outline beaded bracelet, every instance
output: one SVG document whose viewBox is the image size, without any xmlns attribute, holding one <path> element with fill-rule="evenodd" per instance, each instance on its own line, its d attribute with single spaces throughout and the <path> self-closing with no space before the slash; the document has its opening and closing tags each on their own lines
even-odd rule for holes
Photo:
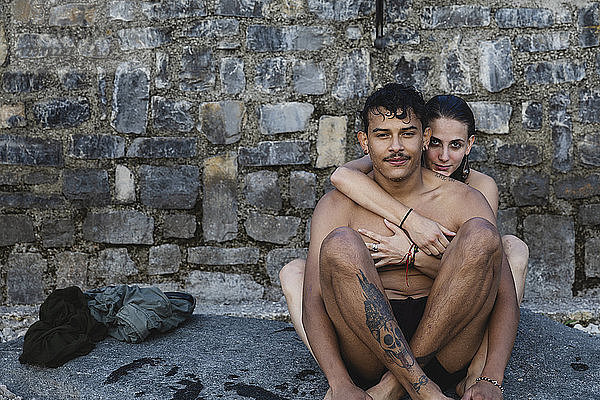
<svg viewBox="0 0 600 400">
<path fill-rule="evenodd" d="M 502 394 L 504 394 L 504 389 L 503 387 L 498 381 L 485 376 L 478 376 L 480 377 L 476 378 L 475 382 L 484 381 L 485 381 L 492 384 L 497 387 L 501 390 Z"/>
</svg>

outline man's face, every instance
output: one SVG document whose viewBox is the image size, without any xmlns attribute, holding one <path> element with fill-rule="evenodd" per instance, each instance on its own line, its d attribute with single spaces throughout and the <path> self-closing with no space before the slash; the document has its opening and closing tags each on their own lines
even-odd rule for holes
<svg viewBox="0 0 600 400">
<path fill-rule="evenodd" d="M 369 113 L 368 133 L 359 132 L 358 137 L 363 150 L 367 150 L 372 161 L 374 170 L 385 178 L 394 181 L 401 181 L 411 176 L 420 167 L 422 150 L 424 145 L 428 140 L 430 131 L 428 128 L 423 135 L 421 121 L 410 108 L 405 119 L 398 119 L 387 110 L 380 108 L 377 114 Z"/>
</svg>

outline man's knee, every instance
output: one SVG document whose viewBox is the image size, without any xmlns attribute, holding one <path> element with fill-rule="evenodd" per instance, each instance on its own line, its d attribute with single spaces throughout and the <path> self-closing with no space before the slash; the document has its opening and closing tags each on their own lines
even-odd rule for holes
<svg viewBox="0 0 600 400">
<path fill-rule="evenodd" d="M 464 241 L 470 245 L 473 246 L 481 252 L 485 252 L 487 251 L 494 252 L 502 248 L 502 245 L 499 233 L 497 229 L 492 223 L 485 219 L 480 217 L 468 219 L 459 230 Z"/>
<path fill-rule="evenodd" d="M 349 266 L 355 263 L 351 262 L 360 258 L 360 251 L 364 252 L 366 248 L 363 241 L 358 233 L 352 229 L 347 227 L 340 227 L 335 229 L 326 236 L 322 243 L 320 250 L 320 267 L 321 274 L 328 275 L 334 273 L 344 273 L 344 266 Z"/>
<path fill-rule="evenodd" d="M 526 273 L 529 255 L 529 249 L 526 243 L 517 237 L 512 235 L 503 235 L 502 240 L 503 246 L 505 253 L 509 259 L 513 261 L 511 264 L 511 268 L 518 268 L 513 272 L 520 275 L 524 275 Z"/>
</svg>

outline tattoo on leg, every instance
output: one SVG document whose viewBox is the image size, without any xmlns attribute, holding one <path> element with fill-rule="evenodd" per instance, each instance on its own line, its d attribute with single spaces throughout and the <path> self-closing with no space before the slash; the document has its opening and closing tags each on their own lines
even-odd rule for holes
<svg viewBox="0 0 600 400">
<path fill-rule="evenodd" d="M 362 270 L 358 276 L 358 278 L 363 291 L 366 321 L 366 324 L 372 334 L 386 354 L 395 363 L 401 367 L 407 369 L 411 367 L 415 364 L 415 360 L 403 335 L 382 292 L 372 283 L 368 281 Z"/>
<path fill-rule="evenodd" d="M 411 383 L 414 389 L 418 394 L 422 386 L 426 385 L 429 381 L 429 380 L 426 375 L 422 375 L 419 379 L 417 383 Z"/>
</svg>

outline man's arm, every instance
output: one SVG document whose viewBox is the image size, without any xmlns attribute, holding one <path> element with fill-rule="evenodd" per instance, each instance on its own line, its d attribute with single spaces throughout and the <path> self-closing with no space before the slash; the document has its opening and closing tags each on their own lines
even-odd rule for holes
<svg viewBox="0 0 600 400">
<path fill-rule="evenodd" d="M 332 323 L 326 311 L 321 295 L 319 267 L 319 259 L 320 249 L 323 239 L 335 228 L 348 225 L 348 214 L 347 209 L 351 201 L 335 190 L 326 194 L 319 202 L 314 211 L 311 222 L 311 236 L 305 270 L 302 305 L 302 322 L 313 353 L 325 375 L 331 388 L 335 392 L 337 388 L 355 387 L 341 358 L 337 337 Z"/>
</svg>

